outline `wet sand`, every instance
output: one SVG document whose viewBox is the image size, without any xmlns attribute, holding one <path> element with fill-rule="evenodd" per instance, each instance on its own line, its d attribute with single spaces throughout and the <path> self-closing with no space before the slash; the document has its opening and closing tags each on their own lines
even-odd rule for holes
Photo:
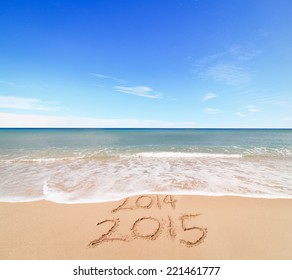
<svg viewBox="0 0 292 280">
<path fill-rule="evenodd" d="M 0 259 L 40 259 L 44 260 L 75 259 L 110 259 L 114 260 L 123 259 L 183 259 L 221 259 L 225 260 L 240 259 L 252 260 L 257 259 L 292 259 L 292 199 L 269 199 L 234 197 L 226 197 L 150 195 L 140 195 L 118 201 L 89 204 L 58 204 L 46 201 L 19 203 L 0 203 Z"/>
</svg>

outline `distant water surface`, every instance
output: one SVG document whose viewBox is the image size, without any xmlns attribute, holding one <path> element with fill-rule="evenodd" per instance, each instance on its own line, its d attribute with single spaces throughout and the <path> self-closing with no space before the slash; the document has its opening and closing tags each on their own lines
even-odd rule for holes
<svg viewBox="0 0 292 280">
<path fill-rule="evenodd" d="M 93 202 L 117 199 L 131 195 L 145 193 L 170 193 L 216 195 L 234 195 L 275 198 L 279 197 L 292 198 L 292 130 L 250 129 L 0 129 L 0 201 L 15 202 L 19 201 L 48 200 L 63 203 Z"/>
</svg>

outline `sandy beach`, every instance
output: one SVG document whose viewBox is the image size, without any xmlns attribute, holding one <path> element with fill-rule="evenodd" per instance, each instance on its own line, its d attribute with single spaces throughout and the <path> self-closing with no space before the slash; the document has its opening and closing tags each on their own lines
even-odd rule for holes
<svg viewBox="0 0 292 280">
<path fill-rule="evenodd" d="M 236 197 L 220 197 L 161 195 L 141 195 L 127 198 L 119 201 L 89 204 L 59 204 L 46 201 L 19 203 L 0 203 L 0 259 L 69 259 L 208 259 L 222 259 L 226 260 L 237 259 L 292 259 L 292 200 L 286 199 L 267 199 Z"/>
</svg>

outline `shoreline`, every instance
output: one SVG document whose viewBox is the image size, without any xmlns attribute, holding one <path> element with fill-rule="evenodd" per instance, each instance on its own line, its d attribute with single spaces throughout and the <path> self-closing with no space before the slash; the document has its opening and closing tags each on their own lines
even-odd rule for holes
<svg viewBox="0 0 292 280">
<path fill-rule="evenodd" d="M 292 195 L 286 196 L 264 195 L 248 195 L 233 193 L 218 193 L 212 194 L 205 192 L 197 192 L 192 193 L 188 191 L 186 192 L 158 192 L 138 193 L 134 193 L 127 196 L 120 196 L 116 198 L 92 201 L 88 200 L 87 201 L 83 200 L 72 200 L 72 202 L 68 202 L 71 200 L 55 201 L 51 199 L 31 199 L 19 201 L 13 200 L 0 200 L 0 204 L 9 204 L 28 203 L 49 202 L 49 203 L 65 205 L 85 205 L 89 204 L 110 203 L 115 203 L 124 199 L 127 198 L 139 196 L 153 196 L 157 195 L 162 196 L 167 196 L 167 195 L 184 197 L 182 196 L 203 197 L 226 197 L 233 198 L 231 197 L 238 198 L 256 199 L 277 200 L 292 200 Z"/>
<path fill-rule="evenodd" d="M 62 204 L 46 201 L 24 202 L 14 203 L 0 202 L 0 259 L 29 259 L 53 260 L 94 259 L 109 260 L 136 259 L 140 260 L 169 259 L 220 259 L 224 260 L 243 259 L 255 260 L 260 259 L 274 260 L 278 259 L 292 259 L 292 199 L 278 199 L 254 198 L 234 196 L 216 196 L 149 194 L 141 194 L 117 201 L 94 203 Z"/>
</svg>

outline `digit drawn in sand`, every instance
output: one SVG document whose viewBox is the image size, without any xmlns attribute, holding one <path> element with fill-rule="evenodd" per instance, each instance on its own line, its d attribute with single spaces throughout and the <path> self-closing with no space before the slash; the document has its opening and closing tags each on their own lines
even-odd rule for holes
<svg viewBox="0 0 292 280">
<path fill-rule="evenodd" d="M 89 243 L 88 247 L 93 248 L 105 242 L 114 241 L 132 241 L 136 239 L 155 240 L 161 235 L 165 228 L 166 237 L 172 240 L 179 240 L 180 243 L 188 247 L 192 247 L 197 246 L 204 242 L 207 235 L 207 228 L 195 226 L 193 223 L 193 219 L 197 218 L 201 214 L 184 214 L 179 217 L 180 223 L 180 227 L 176 227 L 177 220 L 174 221 L 172 216 L 168 215 L 166 219 L 158 219 L 152 216 L 142 217 L 134 221 L 134 223 L 130 222 L 132 226 L 128 227 L 128 235 L 124 235 L 118 234 L 117 238 L 112 236 L 117 230 L 120 224 L 119 218 L 115 219 L 107 219 L 97 223 L 97 227 L 108 223 L 109 228 L 105 229 L 103 234 L 98 238 Z M 170 195 L 163 196 L 159 195 L 142 195 L 132 198 L 126 198 L 115 208 L 110 213 L 115 213 L 122 210 L 137 210 L 142 209 L 147 210 L 151 208 L 157 208 L 161 210 L 162 206 L 166 206 L 169 205 L 175 211 L 177 201 L 174 196 Z M 184 234 L 184 238 L 176 239 L 178 235 Z"/>
<path fill-rule="evenodd" d="M 135 203 L 134 205 L 130 205 L 129 198 L 125 198 L 120 205 L 119 205 L 110 212 L 115 213 L 122 210 L 136 210 L 140 208 L 145 209 L 149 209 L 155 206 L 159 209 L 163 208 L 162 207 L 162 204 L 158 195 L 154 196 L 146 195 L 141 195 L 136 198 Z M 168 203 L 173 208 L 171 209 L 175 209 L 177 201 L 179 200 L 175 199 L 172 195 L 166 195 L 163 199 L 163 204 L 167 205 Z M 155 200 L 156 200 L 156 204 L 154 205 Z"/>
<path fill-rule="evenodd" d="M 143 196 L 139 196 L 136 200 L 136 204 L 137 208 L 144 208 L 149 209 L 153 205 L 153 201 L 151 197 L 152 196 L 148 196 L 144 195 Z M 148 203 L 147 201 L 148 199 Z"/>
<path fill-rule="evenodd" d="M 88 246 L 91 248 L 93 248 L 99 245 L 104 242 L 115 241 L 128 241 L 128 239 L 127 237 L 113 238 L 109 238 L 116 230 L 120 222 L 121 221 L 118 219 L 113 220 L 105 220 L 96 224 L 99 226 L 106 223 L 113 223 L 112 227 L 105 233 L 101 235 L 101 237 L 90 242 Z"/>
<path fill-rule="evenodd" d="M 176 205 L 176 204 L 178 200 L 174 199 L 175 198 L 171 195 L 166 195 L 163 201 L 165 204 L 170 204 L 173 209 L 175 209 Z"/>
<path fill-rule="evenodd" d="M 161 204 L 159 195 L 156 195 L 156 207 L 159 209 L 161 209 L 162 205 L 161 207 Z"/>
<path fill-rule="evenodd" d="M 184 231 L 197 230 L 201 232 L 201 236 L 194 241 L 190 241 L 182 239 L 180 239 L 180 243 L 184 244 L 189 247 L 197 246 L 203 242 L 207 235 L 207 228 L 203 228 L 194 226 L 188 227 L 186 226 L 186 222 L 193 218 L 195 218 L 199 216 L 201 214 L 190 214 L 188 215 L 182 215 L 180 218 L 181 222 L 181 226 Z"/>
<path fill-rule="evenodd" d="M 113 213 L 117 212 L 121 210 L 133 210 L 133 208 L 131 207 L 124 207 L 128 202 L 129 198 L 125 198 L 121 204 L 116 208 L 111 211 Z"/>
<path fill-rule="evenodd" d="M 134 237 L 135 238 L 139 238 L 151 240 L 155 240 L 160 234 L 162 230 L 162 226 L 159 220 L 155 218 L 151 217 L 142 217 L 134 222 L 134 223 L 131 230 Z M 143 223 L 144 223 L 144 227 L 147 226 L 148 229 L 149 227 L 149 225 L 147 225 L 149 222 L 146 221 L 155 221 L 153 222 L 157 224 L 156 225 L 153 229 L 153 231 L 149 233 L 143 234 L 140 231 L 139 226 L 142 222 L 142 226 L 140 226 L 141 227 L 143 227 Z M 145 220 L 146 222 L 147 223 L 145 225 Z"/>
<path fill-rule="evenodd" d="M 171 217 L 168 215 L 168 223 L 169 221 L 168 226 L 168 232 L 171 239 L 174 239 L 176 237 L 176 233 L 174 227 L 174 223 Z"/>
</svg>

